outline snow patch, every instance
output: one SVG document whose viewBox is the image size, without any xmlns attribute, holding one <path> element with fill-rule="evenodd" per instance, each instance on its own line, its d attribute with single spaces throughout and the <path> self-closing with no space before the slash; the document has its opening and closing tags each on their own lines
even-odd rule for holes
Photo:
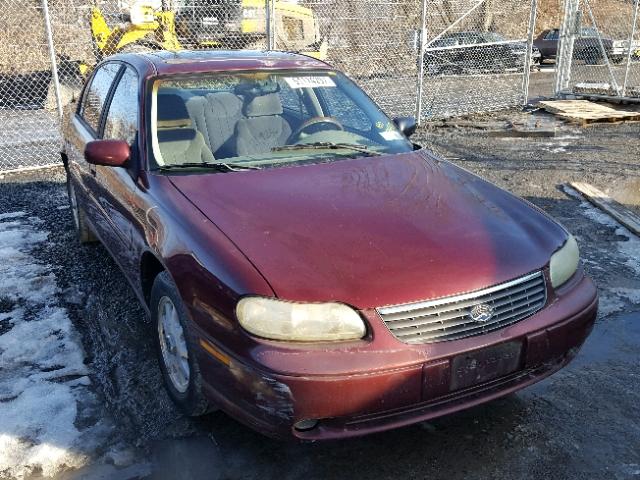
<svg viewBox="0 0 640 480">
<path fill-rule="evenodd" d="M 640 289 L 622 288 L 614 288 L 610 290 L 620 297 L 625 298 L 633 304 L 640 305 Z"/>
<path fill-rule="evenodd" d="M 39 264 L 32 255 L 33 250 L 48 239 L 48 234 L 36 229 L 42 222 L 36 218 L 26 218 L 26 212 L 0 213 L 0 297 L 15 302 L 13 310 L 2 315 L 4 320 L 8 320 L 10 327 L 0 335 L 0 453 L 0 477 L 22 479 L 38 472 L 40 476 L 51 477 L 66 469 L 82 467 L 89 459 L 83 449 L 83 433 L 76 428 L 75 423 L 79 402 L 90 398 L 92 394 L 86 387 L 89 383 L 81 344 L 65 309 L 56 305 L 58 289 L 55 276 L 47 266 Z"/>
<path fill-rule="evenodd" d="M 24 217 L 27 213 L 23 211 L 16 211 L 18 212 L 14 212 L 0 213 L 0 220 L 11 219 L 15 218 Z"/>
<path fill-rule="evenodd" d="M 565 193 L 579 200 L 583 215 L 592 220 L 602 225 L 615 229 L 615 233 L 619 236 L 627 240 L 614 242 L 616 248 L 622 255 L 626 259 L 625 264 L 640 276 L 640 238 L 623 226 L 610 216 L 593 206 L 583 199 L 582 195 L 570 187 L 563 186 Z"/>
<path fill-rule="evenodd" d="M 617 296 L 606 291 L 601 291 L 599 297 L 599 302 L 598 311 L 601 316 L 605 317 L 613 313 L 621 311 L 625 308 L 625 303 Z"/>
</svg>

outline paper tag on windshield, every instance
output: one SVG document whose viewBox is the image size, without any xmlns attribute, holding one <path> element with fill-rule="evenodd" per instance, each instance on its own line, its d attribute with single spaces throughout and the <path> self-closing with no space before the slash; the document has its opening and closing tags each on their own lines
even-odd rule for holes
<svg viewBox="0 0 640 480">
<path fill-rule="evenodd" d="M 389 131 L 380 132 L 380 134 L 385 140 L 390 141 L 398 140 L 402 140 L 403 138 L 402 134 L 396 131 L 391 130 Z"/>
<path fill-rule="evenodd" d="M 313 88 L 335 88 L 336 85 L 332 79 L 328 76 L 302 76 L 298 77 L 285 77 L 284 79 L 287 83 L 292 89 Z"/>
</svg>

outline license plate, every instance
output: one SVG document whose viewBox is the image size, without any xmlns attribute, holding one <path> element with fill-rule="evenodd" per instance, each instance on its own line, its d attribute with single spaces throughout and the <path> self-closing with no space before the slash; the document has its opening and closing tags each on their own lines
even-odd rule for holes
<svg viewBox="0 0 640 480">
<path fill-rule="evenodd" d="M 468 387 L 482 383 L 513 373 L 519 369 L 522 349 L 522 342 L 508 342 L 495 346 L 456 356 L 452 362 L 452 367 L 451 390 L 455 390 Z"/>
</svg>

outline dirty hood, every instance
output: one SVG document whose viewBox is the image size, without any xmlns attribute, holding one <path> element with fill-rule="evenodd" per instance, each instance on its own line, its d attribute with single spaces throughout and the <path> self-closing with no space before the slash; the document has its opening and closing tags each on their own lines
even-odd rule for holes
<svg viewBox="0 0 640 480">
<path fill-rule="evenodd" d="M 447 162 L 436 159 L 423 151 L 404 154 L 336 161 L 331 163 L 219 174 L 171 176 L 172 183 L 238 246 L 266 279 L 280 298 L 298 301 L 340 301 L 362 308 L 368 308 L 429 299 L 475 290 L 509 280 L 545 267 L 552 253 L 565 242 L 566 232 L 541 212 L 493 185 Z"/>
</svg>

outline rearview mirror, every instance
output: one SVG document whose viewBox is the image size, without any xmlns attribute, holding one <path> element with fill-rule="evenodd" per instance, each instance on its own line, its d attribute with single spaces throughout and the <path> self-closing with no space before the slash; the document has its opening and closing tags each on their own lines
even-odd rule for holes
<svg viewBox="0 0 640 480">
<path fill-rule="evenodd" d="M 120 167 L 125 166 L 130 157 L 130 147 L 126 141 L 118 140 L 98 140 L 90 142 L 86 145 L 84 154 L 87 162 L 94 165 Z"/>
<path fill-rule="evenodd" d="M 394 123 L 401 132 L 408 138 L 412 136 L 416 132 L 417 126 L 416 119 L 413 117 L 398 117 L 393 120 Z"/>
</svg>

